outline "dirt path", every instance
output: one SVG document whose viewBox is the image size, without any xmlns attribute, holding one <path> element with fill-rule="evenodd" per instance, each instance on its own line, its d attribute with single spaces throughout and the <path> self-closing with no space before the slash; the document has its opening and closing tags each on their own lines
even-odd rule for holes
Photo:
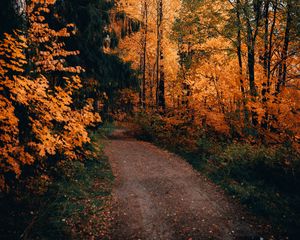
<svg viewBox="0 0 300 240">
<path fill-rule="evenodd" d="M 152 240 L 156 239 L 169 240 L 183 239 L 187 240 L 196 239 L 218 239 L 222 240 L 233 239 L 249 240 L 254 239 L 261 239 L 257 234 L 253 227 L 249 222 L 251 217 L 245 214 L 239 205 L 227 196 L 217 187 L 194 170 L 183 160 L 175 155 L 162 150 L 149 143 L 143 142 L 128 138 L 122 130 L 116 130 L 106 145 L 105 152 L 111 162 L 114 174 L 117 178 L 115 187 L 113 191 L 113 213 L 114 221 L 111 236 L 113 240 L 142 239 Z"/>
</svg>

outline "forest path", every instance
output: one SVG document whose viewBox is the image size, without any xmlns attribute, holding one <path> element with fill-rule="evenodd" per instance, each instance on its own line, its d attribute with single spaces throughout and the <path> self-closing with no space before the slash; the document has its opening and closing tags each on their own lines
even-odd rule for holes
<svg viewBox="0 0 300 240">
<path fill-rule="evenodd" d="M 179 157 L 166 151 L 160 149 L 149 143 L 136 140 L 126 136 L 126 130 L 116 129 L 106 144 L 105 153 L 109 158 L 116 180 L 113 192 L 113 224 L 110 238 L 114 240 L 144 239 L 149 240 L 159 239 L 164 240 L 183 239 L 187 240 L 202 239 L 218 239 L 222 240 L 233 239 L 247 240 L 254 239 L 260 239 L 255 233 L 255 227 L 248 222 L 253 222 L 253 218 L 247 215 L 237 203 L 227 196 L 216 186 L 197 172 L 187 163 Z"/>
</svg>

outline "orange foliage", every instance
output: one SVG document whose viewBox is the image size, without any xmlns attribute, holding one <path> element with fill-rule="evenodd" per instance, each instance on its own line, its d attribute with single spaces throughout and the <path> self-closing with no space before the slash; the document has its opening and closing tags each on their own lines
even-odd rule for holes
<svg viewBox="0 0 300 240">
<path fill-rule="evenodd" d="M 196 126 L 204 127 L 208 125 L 217 131 L 227 135 L 233 134 L 246 139 L 252 139 L 255 134 L 256 140 L 266 143 L 282 143 L 287 141 L 293 144 L 296 149 L 300 150 L 299 143 L 300 136 L 299 113 L 300 96 L 299 91 L 299 68 L 300 64 L 299 47 L 299 34 L 296 29 L 297 23 L 297 18 L 288 2 L 279 7 L 275 2 L 261 1 L 261 5 L 255 7 L 253 2 L 233 1 L 175 1 L 163 0 L 163 11 L 166 17 L 162 23 L 163 29 L 163 58 L 164 84 L 167 107 L 167 112 L 172 111 L 177 115 L 176 119 L 181 119 L 193 113 L 191 119 Z M 143 90 L 143 77 L 140 73 L 141 85 L 141 92 L 146 92 L 146 107 L 142 109 L 150 112 L 155 110 L 155 100 L 157 92 L 158 82 L 156 75 L 158 42 L 157 34 L 157 13 L 158 1 L 120 1 L 120 9 L 130 17 L 138 20 L 141 24 L 140 31 L 133 33 L 121 40 L 120 47 L 118 53 L 123 60 L 131 62 L 133 67 L 141 72 L 145 72 L 147 89 Z M 175 124 L 172 119 L 166 118 L 166 123 Z M 249 72 L 252 66 L 254 72 L 253 80 Z M 249 59 L 253 48 L 253 61 Z M 146 67 L 142 66 L 146 60 Z M 269 11 L 266 15 L 260 14 Z M 257 17 L 257 21 L 252 20 Z"/>
<path fill-rule="evenodd" d="M 69 159 L 76 158 L 76 149 L 81 148 L 83 144 L 90 141 L 86 127 L 101 120 L 99 114 L 93 114 L 92 100 L 89 100 L 84 108 L 78 110 L 73 107 L 72 94 L 81 87 L 81 81 L 78 74 L 84 70 L 79 66 L 67 66 L 66 57 L 76 55 L 79 51 L 69 51 L 64 49 L 65 45 L 62 39 L 68 37 L 75 32 L 69 28 L 74 29 L 74 25 L 70 24 L 65 28 L 57 31 L 50 28 L 44 15 L 50 14 L 50 8 L 56 1 L 41 1 L 35 0 L 28 6 L 29 27 L 27 36 L 20 31 L 15 31 L 13 35 L 5 34 L 4 40 L 0 42 L 0 143 L 0 187 L 4 189 L 7 173 L 13 173 L 17 178 L 22 174 L 22 165 L 31 165 L 37 161 L 42 161 L 52 155 L 63 154 Z M 28 71 L 26 70 L 28 59 L 36 65 Z M 30 59 L 24 54 L 27 52 L 34 52 Z M 61 72 L 59 79 L 55 76 L 55 72 Z"/>
</svg>

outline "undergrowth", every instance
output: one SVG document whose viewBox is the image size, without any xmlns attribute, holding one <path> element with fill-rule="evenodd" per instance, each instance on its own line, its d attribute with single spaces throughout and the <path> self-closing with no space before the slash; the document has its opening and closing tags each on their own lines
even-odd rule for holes
<svg viewBox="0 0 300 240">
<path fill-rule="evenodd" d="M 288 144 L 279 146 L 267 146 L 256 144 L 250 144 L 242 140 L 238 141 L 218 135 L 213 131 L 208 130 L 204 131 L 195 127 L 190 123 L 175 123 L 170 124 L 168 119 L 158 116 L 138 115 L 135 121 L 141 127 L 137 134 L 140 139 L 153 142 L 162 147 L 164 147 L 180 155 L 184 158 L 195 168 L 203 173 L 224 189 L 233 197 L 239 199 L 241 203 L 245 205 L 257 216 L 261 216 L 273 225 L 275 231 L 283 240 L 283 236 L 287 236 L 291 239 L 297 239 L 300 235 L 300 157 L 298 153 L 291 148 Z"/>
<path fill-rule="evenodd" d="M 82 161 L 62 162 L 53 171 L 55 176 L 49 185 L 46 192 L 42 194 L 35 194 L 31 192 L 24 192 L 22 196 L 8 195 L 2 195 L 0 199 L 1 216 L 0 223 L 1 228 L 0 233 L 1 239 L 13 240 L 14 239 L 105 239 L 108 230 L 110 219 L 110 209 L 109 202 L 111 191 L 113 176 L 109 165 L 102 151 L 103 147 L 102 140 L 105 135 L 109 133 L 112 129 L 112 125 L 106 125 L 99 130 L 91 134 L 93 144 L 87 145 L 85 151 L 87 153 Z"/>
</svg>

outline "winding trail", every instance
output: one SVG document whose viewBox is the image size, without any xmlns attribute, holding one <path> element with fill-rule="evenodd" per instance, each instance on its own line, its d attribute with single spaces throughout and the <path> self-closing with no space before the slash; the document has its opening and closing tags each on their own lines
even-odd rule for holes
<svg viewBox="0 0 300 240">
<path fill-rule="evenodd" d="M 223 240 L 238 239 L 242 240 L 261 239 L 257 234 L 258 227 L 250 222 L 256 221 L 249 214 L 245 213 L 238 203 L 224 194 L 222 190 L 198 173 L 187 163 L 179 157 L 148 143 L 129 138 L 124 130 L 117 129 L 106 143 L 105 153 L 109 158 L 116 180 L 113 192 L 113 224 L 111 234 L 111 240 L 128 240 L 132 239 L 151 240 L 157 239 L 166 240 L 218 239 Z"/>
</svg>

